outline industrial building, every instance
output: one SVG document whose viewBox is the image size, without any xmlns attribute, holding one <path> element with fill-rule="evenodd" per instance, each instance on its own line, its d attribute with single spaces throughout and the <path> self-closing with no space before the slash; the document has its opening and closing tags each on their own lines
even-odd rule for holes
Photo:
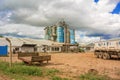
<svg viewBox="0 0 120 80">
<path fill-rule="evenodd" d="M 56 25 L 45 27 L 44 31 L 45 29 L 45 39 L 48 40 L 49 40 L 61 43 L 66 43 L 75 44 L 75 31 L 76 30 L 67 28 L 70 27 L 64 22 L 66 21 L 62 21 L 58 22 Z"/>
<path fill-rule="evenodd" d="M 77 52 L 78 51 L 77 48 L 78 50 L 78 45 L 75 41 L 75 30 L 74 29 L 70 29 L 68 25 L 68 23 L 67 25 L 65 21 L 61 21 L 52 26 L 49 26 L 45 27 L 44 31 L 45 29 L 45 39 L 48 40 L 60 43 L 62 43 L 61 53 L 62 52 L 72 52 L 70 51 L 74 52 Z M 54 47 L 58 46 L 60 45 L 56 45 Z"/>
</svg>

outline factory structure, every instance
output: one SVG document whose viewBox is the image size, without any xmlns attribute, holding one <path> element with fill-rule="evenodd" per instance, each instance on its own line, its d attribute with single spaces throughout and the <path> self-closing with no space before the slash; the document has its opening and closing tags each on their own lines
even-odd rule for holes
<svg viewBox="0 0 120 80">
<path fill-rule="evenodd" d="M 59 49 L 61 53 L 62 52 L 77 52 L 78 50 L 78 45 L 75 41 L 75 30 L 73 29 L 69 29 L 68 23 L 67 25 L 65 21 L 61 21 L 59 22 L 54 25 L 45 27 L 44 31 L 45 29 L 45 39 L 48 40 L 59 43 L 60 44 L 53 45 L 48 47 L 52 48 L 51 49 L 51 51 L 52 51 L 56 50 L 56 46 L 58 51 Z"/>
<path fill-rule="evenodd" d="M 66 25 L 65 21 L 61 21 L 59 22 L 55 25 L 46 27 L 44 30 L 45 30 L 45 39 L 48 40 L 49 40 L 61 43 L 66 43 L 73 44 L 74 46 L 75 42 L 75 30 L 73 29 L 69 29 L 67 23 Z"/>
<path fill-rule="evenodd" d="M 57 53 L 72 52 L 78 52 L 78 45 L 75 41 L 75 30 L 73 29 L 69 29 L 67 23 L 66 25 L 65 21 L 60 21 L 62 22 L 59 22 L 56 24 L 52 26 L 45 27 L 45 39 L 40 39 L 42 40 L 37 39 L 21 38 L 8 38 L 9 39 L 11 43 L 12 51 L 14 53 L 25 52 L 23 53 L 28 52 L 35 52 L 44 53 L 42 52 L 46 53 L 44 52 L 51 53 L 55 53 L 53 52 Z M 4 38 L 0 38 L 0 55 L 9 53 L 10 49 L 10 44 L 8 40 L 6 40 L 6 38 L 2 37 Z"/>
</svg>

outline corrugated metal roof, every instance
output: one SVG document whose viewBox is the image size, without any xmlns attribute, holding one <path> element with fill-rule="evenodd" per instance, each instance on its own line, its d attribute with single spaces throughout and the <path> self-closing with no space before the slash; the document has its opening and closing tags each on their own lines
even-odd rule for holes
<svg viewBox="0 0 120 80">
<path fill-rule="evenodd" d="M 54 42 L 49 40 L 28 39 L 28 38 L 9 38 L 12 44 L 12 46 L 22 46 L 23 44 L 36 44 L 37 46 L 41 46 L 41 45 L 63 45 L 64 43 Z M 9 45 L 9 43 L 6 40 L 5 38 L 0 38 L 0 45 L 2 45 L 4 43 L 4 44 Z M 2 41 L 3 41 L 3 42 Z M 2 42 L 2 43 L 1 42 Z"/>
<path fill-rule="evenodd" d="M 9 38 L 11 42 L 12 46 L 22 46 L 23 45 L 23 41 L 22 41 L 18 38 Z"/>
<path fill-rule="evenodd" d="M 9 44 L 6 40 L 5 38 L 0 38 L 0 46 L 9 45 Z"/>
</svg>

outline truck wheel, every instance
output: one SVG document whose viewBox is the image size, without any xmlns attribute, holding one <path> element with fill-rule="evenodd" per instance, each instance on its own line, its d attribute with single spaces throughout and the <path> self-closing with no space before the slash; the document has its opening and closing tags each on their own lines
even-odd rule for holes
<svg viewBox="0 0 120 80">
<path fill-rule="evenodd" d="M 118 53 L 118 58 L 120 58 L 120 53 Z"/>
<path fill-rule="evenodd" d="M 99 58 L 101 58 L 102 60 L 103 56 L 103 53 L 100 52 L 99 54 Z"/>
<path fill-rule="evenodd" d="M 99 52 L 97 52 L 96 55 L 97 58 L 99 58 Z"/>
<path fill-rule="evenodd" d="M 103 59 L 108 60 L 106 59 L 110 59 L 110 55 L 109 54 L 105 52 L 103 55 Z"/>
<path fill-rule="evenodd" d="M 99 52 L 94 52 L 95 57 L 98 58 L 99 58 Z"/>
</svg>

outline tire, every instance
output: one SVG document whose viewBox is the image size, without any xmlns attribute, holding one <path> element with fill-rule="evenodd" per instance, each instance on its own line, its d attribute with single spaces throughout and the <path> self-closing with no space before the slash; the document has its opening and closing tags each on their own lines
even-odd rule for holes
<svg viewBox="0 0 120 80">
<path fill-rule="evenodd" d="M 118 58 L 120 58 L 120 53 L 118 53 Z"/>
<path fill-rule="evenodd" d="M 96 55 L 97 58 L 99 58 L 99 52 L 97 52 Z"/>
<path fill-rule="evenodd" d="M 103 53 L 100 52 L 99 54 L 99 58 L 101 58 L 102 60 L 103 56 Z"/>
<path fill-rule="evenodd" d="M 107 60 L 111 58 L 109 54 L 110 53 L 106 53 L 106 51 L 103 55 L 103 59 L 106 60 Z"/>
<path fill-rule="evenodd" d="M 95 58 L 99 58 L 99 52 L 94 52 L 94 55 L 97 57 Z"/>
</svg>

